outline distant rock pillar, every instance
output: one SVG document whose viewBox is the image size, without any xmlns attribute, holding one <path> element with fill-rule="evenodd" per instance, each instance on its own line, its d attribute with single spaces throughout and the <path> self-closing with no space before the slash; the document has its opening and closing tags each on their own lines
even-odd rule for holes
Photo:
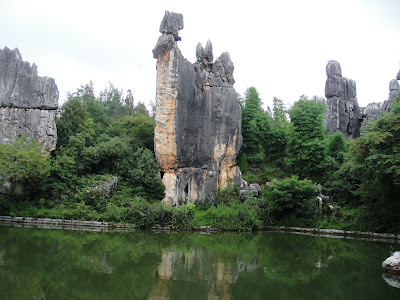
<svg viewBox="0 0 400 300">
<path fill-rule="evenodd" d="M 241 125 L 241 111 L 233 85 L 233 64 L 228 53 L 223 53 L 214 63 L 211 42 L 207 42 L 206 50 L 199 44 L 196 49 L 196 63 L 193 64 L 183 57 L 176 43 L 180 40 L 178 33 L 183 27 L 183 15 L 167 11 L 160 26 L 161 35 L 153 51 L 153 56 L 157 61 L 155 132 L 155 153 L 160 169 L 163 182 L 166 188 L 164 202 L 174 206 L 183 203 L 191 202 L 195 203 L 202 202 L 207 198 L 213 198 L 217 189 L 225 187 L 229 182 L 240 184 L 241 176 L 239 168 L 235 164 L 236 157 L 242 144 Z"/>
<path fill-rule="evenodd" d="M 325 95 L 327 99 L 326 114 L 326 119 L 328 135 L 339 131 L 343 133 L 346 138 L 356 138 L 360 136 L 360 119 L 359 121 L 360 110 L 357 99 L 356 86 L 356 81 L 342 77 L 341 65 L 336 61 L 330 60 L 327 65 L 326 70 L 327 78 L 325 86 Z"/>
</svg>

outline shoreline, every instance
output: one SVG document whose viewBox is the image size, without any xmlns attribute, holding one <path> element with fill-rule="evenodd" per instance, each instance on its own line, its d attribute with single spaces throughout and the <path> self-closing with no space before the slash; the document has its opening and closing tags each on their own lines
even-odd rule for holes
<svg viewBox="0 0 400 300">
<path fill-rule="evenodd" d="M 22 217 L 0 216 L 0 223 L 6 225 L 32 228 L 55 229 L 61 229 L 84 230 L 96 231 L 129 230 L 140 229 L 133 224 L 125 223 L 116 223 L 93 221 L 87 221 L 60 219 L 42 218 Z M 381 233 L 369 232 L 352 231 L 332 229 L 305 228 L 299 227 L 270 226 L 262 226 L 255 231 L 265 231 L 286 232 L 327 237 L 340 238 L 356 238 L 374 241 L 386 241 L 391 242 L 396 241 L 400 243 L 400 234 Z M 220 232 L 221 229 L 209 226 L 200 226 L 193 229 L 191 231 L 214 232 Z M 174 231 L 176 230 L 170 227 L 163 227 L 159 225 L 156 225 L 148 228 L 152 230 L 170 231 Z"/>
</svg>

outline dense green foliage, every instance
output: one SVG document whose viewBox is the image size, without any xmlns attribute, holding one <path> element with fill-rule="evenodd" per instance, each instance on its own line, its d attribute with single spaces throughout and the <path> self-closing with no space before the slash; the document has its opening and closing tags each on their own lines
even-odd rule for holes
<svg viewBox="0 0 400 300">
<path fill-rule="evenodd" d="M 261 145 L 261 140 L 269 130 L 269 118 L 267 114 L 263 111 L 262 106 L 262 102 L 257 91 L 254 87 L 251 87 L 246 90 L 245 97 L 244 106 L 242 109 L 242 124 L 243 144 L 241 152 L 242 155 L 246 154 L 247 161 L 255 162 L 260 161 L 260 157 L 258 156 Z"/>
<path fill-rule="evenodd" d="M 154 121 L 143 103 L 134 104 L 133 94 L 129 91 L 126 96 L 111 84 L 95 98 L 91 82 L 70 94 L 62 106 L 57 119 L 58 139 L 57 149 L 50 155 L 42 152 L 39 144 L 23 136 L 15 142 L 0 146 L 0 209 L 0 214 L 6 214 L 26 216 L 128 222 L 144 228 L 158 224 L 175 228 L 192 228 L 197 225 L 212 225 L 224 230 L 251 230 L 260 226 L 273 224 L 377 231 L 400 232 L 397 214 L 400 208 L 398 197 L 400 189 L 400 100 L 396 99 L 390 112 L 371 123 L 367 131 L 359 139 L 347 141 L 341 133 L 327 135 L 323 124 L 324 106 L 303 96 L 287 110 L 282 99 L 273 98 L 273 109 L 263 110 L 261 97 L 253 86 L 246 90 L 243 100 L 238 97 L 242 110 L 243 146 L 237 158 L 245 180 L 259 183 L 263 188 L 263 195 L 259 198 L 250 197 L 242 203 L 238 201 L 239 189 L 231 187 L 217 192 L 217 196 L 196 207 L 191 204 L 172 208 L 161 205 L 164 189 L 154 157 Z M 321 191 L 328 196 L 316 201 Z M 322 186 L 317 194 L 317 185 Z M 115 184 L 112 188 L 106 186 Z"/>
<path fill-rule="evenodd" d="M 129 90 L 126 97 L 111 84 L 96 98 L 93 92 L 93 87 L 91 83 L 68 95 L 68 100 L 62 105 L 56 123 L 58 131 L 58 140 L 57 149 L 50 154 L 40 152 L 40 145 L 24 138 L 16 142 L 0 146 L 2 166 L 0 178 L 4 181 L 11 181 L 10 189 L 5 193 L 0 194 L 2 214 L 15 214 L 95 220 L 113 219 L 110 210 L 117 208 L 122 210 L 134 206 L 137 198 L 152 202 L 162 200 L 164 188 L 163 188 L 153 153 L 154 121 L 140 101 L 135 107 L 132 95 Z M 118 182 L 115 187 L 109 188 L 107 192 L 98 192 L 114 177 Z M 128 221 L 133 219 L 121 215 L 117 221 Z M 19 192 L 22 185 L 24 193 Z"/>
<path fill-rule="evenodd" d="M 50 156 L 47 152 L 42 152 L 41 144 L 32 139 L 28 139 L 26 134 L 12 143 L 6 144 L 0 144 L 0 185 L 2 185 L 9 180 L 13 183 L 16 181 L 26 181 L 35 182 L 44 176 L 47 176 L 50 170 Z"/>
<path fill-rule="evenodd" d="M 281 181 L 272 181 L 268 187 L 266 193 L 266 197 L 271 217 L 275 219 L 280 219 L 289 215 L 294 215 L 300 217 L 304 217 L 310 210 L 313 214 L 312 208 L 316 207 L 314 202 L 315 196 L 316 185 L 309 180 L 298 180 L 295 176 Z"/>
<path fill-rule="evenodd" d="M 240 165 L 244 167 L 244 179 L 262 184 L 273 179 L 279 179 L 269 185 L 263 199 L 267 208 L 264 215 L 264 224 L 270 223 L 297 226 L 308 226 L 358 230 L 400 232 L 400 223 L 397 216 L 400 206 L 398 199 L 400 182 L 399 177 L 400 146 L 399 129 L 400 109 L 399 98 L 394 101 L 392 109 L 370 125 L 367 131 L 359 139 L 346 141 L 342 133 L 327 135 L 323 125 L 324 109 L 322 105 L 303 96 L 287 111 L 280 99 L 273 98 L 273 113 L 267 114 L 261 107 L 261 99 L 249 88 L 244 103 L 249 100 L 259 105 L 252 105 L 252 120 L 257 120 L 257 115 L 268 115 L 268 125 L 254 135 L 255 131 L 243 130 L 244 142 L 240 157 Z M 323 185 L 323 192 L 331 198 L 324 198 L 322 207 L 315 201 L 317 194 L 311 190 L 312 183 Z M 293 178 L 292 175 L 309 179 L 309 193 L 307 197 L 302 196 L 301 188 L 305 181 Z M 248 148 L 259 153 L 244 152 Z M 255 148 L 254 144 L 257 139 L 260 143 Z M 243 113 L 247 108 L 243 104 Z M 253 136 L 247 139 L 245 134 Z M 247 147 L 246 142 L 254 146 Z M 289 120 L 285 117 L 288 111 Z"/>
<path fill-rule="evenodd" d="M 399 193 L 400 195 L 400 97 L 394 100 L 391 111 L 385 114 L 370 124 L 368 130 L 359 138 L 353 142 L 342 166 L 334 174 L 330 184 L 335 196 L 344 204 L 355 206 L 360 206 L 362 209 L 361 220 L 369 230 L 389 231 L 400 232 L 400 224 L 398 220 L 398 212 L 400 208 Z"/>
<path fill-rule="evenodd" d="M 291 128 L 288 136 L 287 155 L 286 165 L 293 173 L 303 178 L 310 178 L 316 180 L 321 178 L 320 174 L 324 171 L 322 165 L 326 158 L 326 146 L 324 142 L 324 138 L 323 117 L 324 107 L 319 103 L 305 99 L 301 99 L 295 103 L 289 112 L 291 121 Z"/>
</svg>

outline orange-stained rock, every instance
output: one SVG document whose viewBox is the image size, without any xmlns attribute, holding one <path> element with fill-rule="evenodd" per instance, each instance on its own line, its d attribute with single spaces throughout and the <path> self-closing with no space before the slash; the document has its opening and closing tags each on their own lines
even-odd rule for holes
<svg viewBox="0 0 400 300">
<path fill-rule="evenodd" d="M 167 20 L 163 20 L 161 28 L 162 35 L 152 53 L 157 59 L 156 108 L 155 125 L 155 153 L 166 189 L 164 201 L 174 205 L 190 202 L 203 202 L 207 197 L 214 198 L 217 188 L 222 188 L 231 183 L 240 184 L 241 176 L 239 168 L 235 166 L 236 157 L 242 144 L 241 125 L 241 110 L 234 87 L 233 64 L 228 53 L 224 53 L 213 62 L 212 46 L 209 40 L 205 51 L 200 43 L 196 49 L 197 61 L 193 64 L 183 57 L 177 45 L 179 38 L 178 31 L 183 28 L 183 18 L 181 14 L 166 13 Z M 173 27 L 169 29 L 165 25 L 169 24 Z"/>
</svg>

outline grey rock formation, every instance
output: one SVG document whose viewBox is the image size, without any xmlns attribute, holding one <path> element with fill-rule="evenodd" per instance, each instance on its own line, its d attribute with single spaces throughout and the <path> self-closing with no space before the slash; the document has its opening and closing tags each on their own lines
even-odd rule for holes
<svg viewBox="0 0 400 300">
<path fill-rule="evenodd" d="M 382 114 L 381 103 L 369 103 L 366 108 L 361 107 L 360 110 L 360 118 L 361 126 L 360 130 L 361 132 L 365 131 L 367 127 L 366 127 L 368 123 L 377 119 Z"/>
<path fill-rule="evenodd" d="M 181 39 L 178 34 L 180 30 L 184 28 L 183 18 L 182 14 L 166 11 L 163 19 L 160 25 L 160 27 L 159 32 L 168 35 L 172 35 L 175 39 L 177 41 L 181 40 Z"/>
<path fill-rule="evenodd" d="M 118 183 L 118 178 L 115 176 L 111 176 L 111 177 L 106 180 L 106 181 L 92 187 L 92 188 L 87 190 L 87 194 L 92 194 L 96 196 L 109 197 L 111 196 L 117 187 Z"/>
<path fill-rule="evenodd" d="M 252 192 L 253 190 L 254 196 L 259 197 L 262 195 L 262 191 L 260 186 L 256 183 L 253 183 L 249 185 L 249 188 Z"/>
<path fill-rule="evenodd" d="M 210 40 L 208 40 L 205 48 L 204 59 L 207 60 L 208 63 L 212 63 L 213 61 L 213 49 L 212 44 Z"/>
<path fill-rule="evenodd" d="M 382 113 L 385 112 L 389 112 L 392 106 L 393 102 L 393 101 L 400 93 L 400 87 L 398 82 L 397 79 L 392 79 L 389 84 L 389 91 L 388 100 L 384 101 L 382 105 Z"/>
<path fill-rule="evenodd" d="M 262 195 L 262 191 L 260 186 L 256 183 L 251 183 L 249 186 L 248 183 L 244 180 L 242 178 L 240 186 L 239 200 L 242 202 L 244 202 L 247 198 L 250 194 L 251 195 L 254 197 L 259 197 Z"/>
<path fill-rule="evenodd" d="M 153 50 L 153 54 L 157 61 L 156 106 L 155 125 L 155 153 L 160 169 L 163 182 L 166 188 L 164 201 L 173 205 L 190 202 L 203 202 L 207 197 L 213 198 L 217 189 L 227 186 L 232 180 L 235 184 L 240 185 L 241 176 L 239 168 L 235 166 L 236 157 L 242 144 L 241 125 L 241 111 L 233 84 L 233 71 L 234 67 L 228 53 L 224 53 L 213 63 L 212 44 L 208 42 L 205 51 L 200 43 L 196 48 L 196 62 L 193 64 L 183 57 L 175 41 L 174 33 L 164 30 L 162 36 Z M 161 28 L 166 23 L 183 25 L 180 14 L 166 13 Z"/>
<path fill-rule="evenodd" d="M 389 95 L 388 99 L 389 101 L 393 101 L 400 93 L 400 87 L 398 82 L 397 79 L 392 79 L 389 85 Z"/>
<path fill-rule="evenodd" d="M 25 133 L 29 136 L 43 143 L 43 150 L 51 151 L 55 149 L 57 137 L 55 121 L 56 110 L 58 107 L 58 100 L 59 94 L 54 79 L 46 77 L 39 77 L 35 63 L 31 66 L 29 62 L 24 62 L 18 49 L 11 50 L 6 47 L 0 51 L 0 143 L 6 143 L 14 140 Z"/>
<path fill-rule="evenodd" d="M 399 275 L 400 273 L 400 251 L 396 251 L 388 258 L 383 262 L 382 263 L 382 270 L 389 273 Z"/>
<path fill-rule="evenodd" d="M 400 86 L 398 82 L 400 79 L 400 70 L 395 78 L 397 79 L 392 79 L 389 84 L 389 92 L 388 99 L 380 103 L 374 103 L 368 104 L 366 108 L 361 108 L 360 113 L 361 131 L 363 131 L 367 128 L 366 126 L 370 121 L 375 120 L 384 113 L 389 112 L 391 109 L 394 100 L 400 93 Z"/>
<path fill-rule="evenodd" d="M 326 110 L 326 123 L 328 134 L 331 134 L 339 131 L 343 133 L 346 138 L 355 138 L 360 136 L 360 123 L 359 119 L 360 111 L 357 99 L 356 86 L 356 81 L 342 77 L 341 65 L 336 61 L 329 61 L 326 67 L 327 78 L 325 88 L 325 95 L 327 99 Z"/>
</svg>

